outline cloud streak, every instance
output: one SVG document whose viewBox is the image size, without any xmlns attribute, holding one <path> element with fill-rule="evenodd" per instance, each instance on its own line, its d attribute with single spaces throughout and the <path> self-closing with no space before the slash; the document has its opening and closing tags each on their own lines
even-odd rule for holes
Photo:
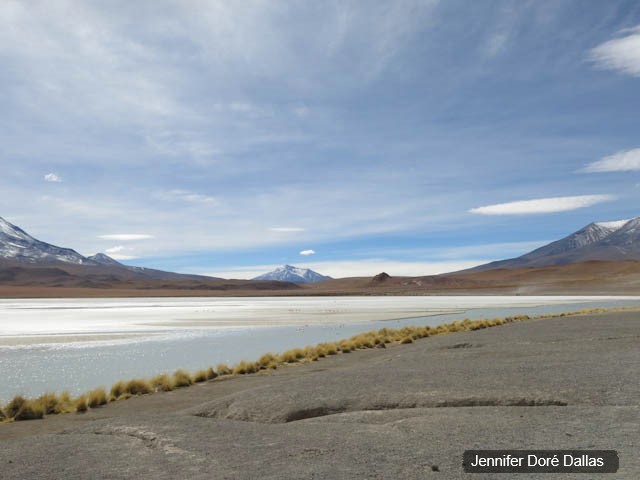
<svg viewBox="0 0 640 480">
<path fill-rule="evenodd" d="M 630 29 L 625 29 L 620 33 L 626 33 L 626 35 L 605 42 L 592 49 L 589 54 L 589 58 L 598 68 L 612 70 L 637 77 L 640 76 L 640 26 Z"/>
<path fill-rule="evenodd" d="M 314 250 L 310 249 L 306 250 L 303 250 L 298 253 L 303 256 L 307 256 L 314 255 L 316 252 Z"/>
<path fill-rule="evenodd" d="M 168 192 L 166 196 L 167 198 L 172 199 L 193 203 L 199 203 L 203 204 L 216 205 L 220 203 L 218 199 L 214 197 L 193 192 L 186 190 L 179 189 L 175 189 Z"/>
<path fill-rule="evenodd" d="M 605 157 L 600 160 L 591 163 L 581 170 L 581 172 L 590 173 L 607 172 L 640 171 L 640 148 L 639 148 L 629 150 L 616 152 L 615 154 Z"/>
<path fill-rule="evenodd" d="M 154 237 L 153 235 L 143 234 L 107 234 L 105 235 L 99 235 L 98 238 L 107 240 L 130 241 L 136 241 L 149 239 L 153 239 Z"/>
<path fill-rule="evenodd" d="M 280 233 L 290 233 L 301 232 L 305 231 L 305 228 L 297 227 L 271 227 L 270 226 L 269 231 Z"/>
<path fill-rule="evenodd" d="M 512 202 L 483 206 L 470 209 L 468 212 L 483 215 L 526 215 L 552 213 L 569 211 L 587 207 L 606 201 L 610 201 L 616 198 L 612 195 L 583 195 L 579 196 L 557 197 L 544 198 Z"/>
</svg>

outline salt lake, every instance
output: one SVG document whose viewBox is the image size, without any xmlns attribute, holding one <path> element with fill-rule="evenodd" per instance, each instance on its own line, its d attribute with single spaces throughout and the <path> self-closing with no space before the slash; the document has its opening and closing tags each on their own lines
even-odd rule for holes
<svg viewBox="0 0 640 480">
<path fill-rule="evenodd" d="M 298 297 L 87 299 L 0 299 L 0 402 L 5 402 L 16 393 L 31 397 L 49 391 L 68 390 L 75 395 L 99 386 L 108 387 L 118 380 L 149 376 L 182 368 L 194 370 L 222 363 L 232 364 L 243 359 L 254 359 L 266 352 L 278 352 L 297 347 L 345 338 L 357 333 L 386 327 L 396 328 L 407 325 L 435 325 L 453 320 L 501 317 L 523 313 L 534 315 L 565 312 L 598 307 L 602 308 L 640 306 L 640 297 L 500 296 L 425 296 L 385 297 Z"/>
</svg>

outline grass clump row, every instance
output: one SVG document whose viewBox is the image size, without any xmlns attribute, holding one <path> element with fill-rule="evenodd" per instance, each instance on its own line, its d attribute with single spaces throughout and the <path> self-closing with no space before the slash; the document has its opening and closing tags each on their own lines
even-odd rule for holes
<svg viewBox="0 0 640 480">
<path fill-rule="evenodd" d="M 66 391 L 59 395 L 52 393 L 46 393 L 34 399 L 27 399 L 19 395 L 13 398 L 4 408 L 0 408 L 0 422 L 40 419 L 47 415 L 76 412 L 83 413 L 111 402 L 156 392 L 166 392 L 225 376 L 254 374 L 264 370 L 273 370 L 284 366 L 314 361 L 330 356 L 345 354 L 364 349 L 383 348 L 388 344 L 410 344 L 418 339 L 464 331 L 473 331 L 525 320 L 561 317 L 583 314 L 594 314 L 628 309 L 607 309 L 598 308 L 558 314 L 547 314 L 534 317 L 519 315 L 501 318 L 474 320 L 466 319 L 436 326 L 406 326 L 398 329 L 388 328 L 357 334 L 349 338 L 334 342 L 326 342 L 303 348 L 295 348 L 279 354 L 267 353 L 255 361 L 241 361 L 235 365 L 219 364 L 215 369 L 211 367 L 192 373 L 180 368 L 171 375 L 163 373 L 148 379 L 137 379 L 116 382 L 107 393 L 104 388 L 98 388 L 74 398 Z"/>
<path fill-rule="evenodd" d="M 109 392 L 103 388 L 98 388 L 73 398 L 67 391 L 60 394 L 46 393 L 34 399 L 27 399 L 19 395 L 14 397 L 4 408 L 0 408 L 0 422 L 40 419 L 47 415 L 78 412 L 83 413 L 111 402 L 161 391 L 168 391 L 217 378 L 218 374 L 212 367 L 192 373 L 181 369 L 170 375 L 163 373 L 148 379 L 134 379 L 127 381 L 118 381 L 110 388 Z M 233 372 L 228 366 L 223 369 L 226 375 Z"/>
</svg>

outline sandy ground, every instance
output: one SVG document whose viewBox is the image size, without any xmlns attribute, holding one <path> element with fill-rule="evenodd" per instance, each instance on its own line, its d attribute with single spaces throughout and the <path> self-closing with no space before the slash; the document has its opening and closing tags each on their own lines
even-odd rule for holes
<svg viewBox="0 0 640 480">
<path fill-rule="evenodd" d="M 640 366 L 640 316 L 636 311 L 529 321 L 484 330 L 423 339 L 411 344 L 345 354 L 317 362 L 267 373 L 212 382 L 182 390 L 121 401 L 84 414 L 54 416 L 44 420 L 0 425 L 0 477 L 10 479 L 173 478 L 216 479 L 325 479 L 508 478 L 503 475 L 469 475 L 462 472 L 462 455 L 465 449 L 519 448 L 524 449 L 616 449 L 620 457 L 620 471 L 613 475 L 556 475 L 552 478 L 640 478 L 640 386 L 637 373 Z M 527 474 L 521 478 L 551 478 L 547 475 Z"/>
</svg>

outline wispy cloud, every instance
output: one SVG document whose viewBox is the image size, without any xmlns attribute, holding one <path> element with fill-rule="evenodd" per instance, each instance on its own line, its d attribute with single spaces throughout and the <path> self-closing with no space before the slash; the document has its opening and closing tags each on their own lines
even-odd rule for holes
<svg viewBox="0 0 640 480">
<path fill-rule="evenodd" d="M 155 237 L 153 235 L 143 234 L 106 234 L 104 235 L 99 235 L 98 238 L 109 240 L 126 241 L 136 241 L 140 240 L 151 239 Z"/>
<path fill-rule="evenodd" d="M 132 260 L 138 258 L 138 257 L 133 255 L 115 254 L 109 254 L 109 256 L 115 260 L 121 261 L 128 260 Z"/>
<path fill-rule="evenodd" d="M 129 260 L 137 258 L 138 256 L 130 254 L 131 248 L 120 245 L 109 248 L 104 251 L 107 255 L 116 260 Z"/>
<path fill-rule="evenodd" d="M 640 171 L 640 148 L 617 152 L 616 153 L 589 164 L 580 171 L 588 173 L 605 172 L 638 171 Z"/>
<path fill-rule="evenodd" d="M 316 252 L 314 250 L 310 249 L 306 250 L 303 250 L 298 253 L 303 256 L 307 256 L 314 255 Z"/>
<path fill-rule="evenodd" d="M 166 197 L 172 199 L 179 200 L 187 202 L 196 203 L 216 204 L 220 203 L 218 199 L 212 196 L 197 193 L 185 190 L 175 189 L 167 192 Z"/>
<path fill-rule="evenodd" d="M 228 254 L 265 256 L 236 263 L 271 263 L 280 258 L 317 259 L 294 253 L 310 246 L 342 258 L 391 258 L 383 252 L 366 253 L 362 250 L 447 245 L 461 228 L 469 236 L 486 242 L 550 237 L 570 216 L 549 217 L 546 231 L 534 230 L 524 216 L 511 226 L 509 236 L 498 228 L 488 232 L 485 217 L 466 214 L 469 207 L 510 200 L 597 192 L 617 192 L 636 182 L 622 175 L 603 175 L 593 189 L 593 176 L 569 174 L 595 158 L 590 152 L 634 147 L 634 78 L 625 80 L 585 74 L 584 53 L 604 41 L 638 36 L 635 30 L 601 34 L 612 25 L 629 25 L 629 16 L 594 1 L 577 16 L 570 2 L 551 7 L 542 1 L 517 6 L 501 0 L 488 6 L 421 0 L 385 2 L 326 1 L 320 9 L 312 2 L 194 2 L 188 9 L 178 0 L 163 1 L 162 8 L 148 10 L 142 2 L 34 2 L 0 1 L 1 115 L 0 215 L 8 215 L 48 241 L 87 253 L 119 245 L 134 245 L 139 259 Z M 155 241 L 101 240 L 97 235 L 122 232 L 154 233 Z M 632 215 L 633 199 L 607 204 L 602 218 Z M 448 260 L 426 255 L 390 257 L 400 260 Z M 45 183 L 42 176 L 50 172 L 62 177 L 63 183 Z M 563 50 L 556 49 L 568 36 L 575 40 Z M 585 103 L 585 95 L 597 90 L 599 98 Z M 144 25 L 132 25 L 130 18 L 145 17 Z M 604 48 L 594 57 L 604 61 Z"/>
<path fill-rule="evenodd" d="M 305 231 L 305 228 L 297 227 L 270 227 L 269 230 L 273 232 L 284 233 L 290 233 L 301 232 Z"/>
<path fill-rule="evenodd" d="M 589 53 L 589 58 L 598 68 L 614 70 L 634 76 L 640 76 L 640 26 L 632 29 L 626 29 L 620 32 L 624 35 L 601 44 L 594 48 Z"/>
<path fill-rule="evenodd" d="M 581 195 L 583 196 L 554 197 L 512 202 L 483 206 L 470 209 L 470 213 L 485 215 L 522 215 L 551 213 L 569 211 L 587 207 L 603 202 L 616 199 L 613 195 Z"/>
<path fill-rule="evenodd" d="M 62 182 L 62 178 L 57 174 L 52 172 L 45 175 L 44 176 L 44 180 L 47 182 L 58 183 Z"/>
</svg>

